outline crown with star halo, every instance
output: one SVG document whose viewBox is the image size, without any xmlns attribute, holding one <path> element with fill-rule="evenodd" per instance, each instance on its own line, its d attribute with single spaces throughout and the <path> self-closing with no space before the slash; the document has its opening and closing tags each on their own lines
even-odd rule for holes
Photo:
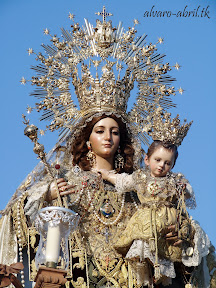
<svg viewBox="0 0 216 288">
<path fill-rule="evenodd" d="M 162 64 L 162 58 L 166 55 L 160 55 L 157 51 L 156 45 L 151 44 L 147 45 L 145 41 L 146 35 L 136 37 L 137 31 L 134 27 L 139 24 L 138 20 L 134 20 L 134 26 L 125 31 L 120 22 L 117 28 L 112 28 L 112 21 L 106 21 L 106 17 L 111 15 L 103 6 L 103 11 L 95 14 L 103 16 L 103 21 L 97 20 L 95 29 L 85 18 L 85 27 L 81 28 L 79 24 L 74 21 L 74 15 L 70 13 L 69 17 L 73 22 L 71 31 L 62 28 L 62 37 L 61 41 L 56 35 L 52 36 L 49 30 L 45 28 L 44 33 L 51 36 L 51 45 L 41 44 L 47 55 L 40 53 L 36 54 L 31 48 L 28 53 L 37 55 L 36 60 L 41 63 L 31 68 L 38 74 L 30 80 L 31 84 L 37 86 L 36 90 L 30 94 L 40 99 L 35 108 L 39 111 L 44 111 L 41 120 L 51 121 L 47 128 L 53 131 L 60 128 L 64 137 L 77 126 L 80 122 L 98 113 L 113 113 L 123 118 L 128 124 L 132 133 L 140 138 L 145 144 L 149 141 L 144 128 L 145 120 L 149 113 L 149 104 L 156 102 L 164 110 L 175 106 L 171 98 L 178 90 L 181 94 L 183 89 L 176 90 L 171 84 L 175 79 L 166 74 L 173 68 L 168 63 Z M 131 111 L 127 112 L 127 102 L 136 81 L 138 88 L 138 94 Z M 71 87 L 72 82 L 79 104 L 79 110 L 75 104 Z M 174 67 L 178 70 L 180 66 L 176 63 Z M 157 43 L 162 43 L 164 39 L 160 38 Z M 23 78 L 21 82 L 25 84 L 27 80 Z M 33 108 L 28 107 L 29 111 Z"/>
</svg>

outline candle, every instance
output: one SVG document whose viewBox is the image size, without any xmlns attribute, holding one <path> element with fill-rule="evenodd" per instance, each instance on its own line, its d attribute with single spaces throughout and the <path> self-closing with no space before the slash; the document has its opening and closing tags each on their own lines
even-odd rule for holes
<svg viewBox="0 0 216 288">
<path fill-rule="evenodd" d="M 58 226 L 50 226 L 49 224 L 47 235 L 46 254 L 46 262 L 53 262 L 58 263 L 59 254 L 60 250 L 60 239 L 61 241 L 60 232 L 60 227 Z"/>
</svg>

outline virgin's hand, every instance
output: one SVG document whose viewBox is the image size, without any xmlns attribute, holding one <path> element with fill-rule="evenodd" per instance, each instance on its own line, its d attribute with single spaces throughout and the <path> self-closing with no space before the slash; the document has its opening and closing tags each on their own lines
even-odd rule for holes
<svg viewBox="0 0 216 288">
<path fill-rule="evenodd" d="M 74 193 L 74 191 L 70 189 L 75 187 L 75 185 L 68 185 L 64 178 L 60 178 L 56 180 L 58 189 L 59 189 L 60 196 L 62 196 Z M 50 186 L 50 191 L 49 189 L 48 195 L 49 201 L 57 198 L 57 195 L 56 186 L 54 182 L 52 182 Z"/>
<path fill-rule="evenodd" d="M 173 242 L 175 243 L 172 245 L 176 246 L 180 246 L 181 245 L 183 241 L 182 240 L 178 238 L 178 234 L 175 230 L 175 225 L 172 225 L 168 227 L 170 232 L 165 235 L 166 236 L 166 240 L 170 242 L 170 241 Z"/>
</svg>

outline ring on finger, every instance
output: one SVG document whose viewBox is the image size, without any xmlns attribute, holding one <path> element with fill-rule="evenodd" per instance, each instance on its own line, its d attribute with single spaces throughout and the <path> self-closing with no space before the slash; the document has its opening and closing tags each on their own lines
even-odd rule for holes
<svg viewBox="0 0 216 288">
<path fill-rule="evenodd" d="M 60 192 L 64 192 L 67 188 L 68 187 L 64 186 L 60 188 L 59 189 Z"/>
</svg>

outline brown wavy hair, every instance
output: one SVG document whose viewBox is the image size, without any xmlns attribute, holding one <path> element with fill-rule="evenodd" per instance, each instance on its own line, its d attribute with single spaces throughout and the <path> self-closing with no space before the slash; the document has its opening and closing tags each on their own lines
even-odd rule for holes
<svg viewBox="0 0 216 288">
<path fill-rule="evenodd" d="M 93 118 L 91 122 L 87 123 L 87 125 L 74 140 L 71 151 L 73 156 L 73 165 L 79 165 L 79 167 L 85 171 L 89 171 L 91 168 L 90 164 L 86 156 L 88 149 L 86 143 L 89 139 L 90 135 L 95 124 L 102 119 L 107 118 L 111 118 L 115 120 L 119 125 L 120 137 L 120 146 L 121 154 L 124 158 L 124 167 L 116 169 L 118 173 L 126 172 L 127 173 L 133 173 L 133 163 L 134 149 L 132 145 L 132 141 L 125 123 L 123 123 L 121 119 L 117 117 L 113 114 L 109 116 L 104 114 L 101 116 Z"/>
</svg>

